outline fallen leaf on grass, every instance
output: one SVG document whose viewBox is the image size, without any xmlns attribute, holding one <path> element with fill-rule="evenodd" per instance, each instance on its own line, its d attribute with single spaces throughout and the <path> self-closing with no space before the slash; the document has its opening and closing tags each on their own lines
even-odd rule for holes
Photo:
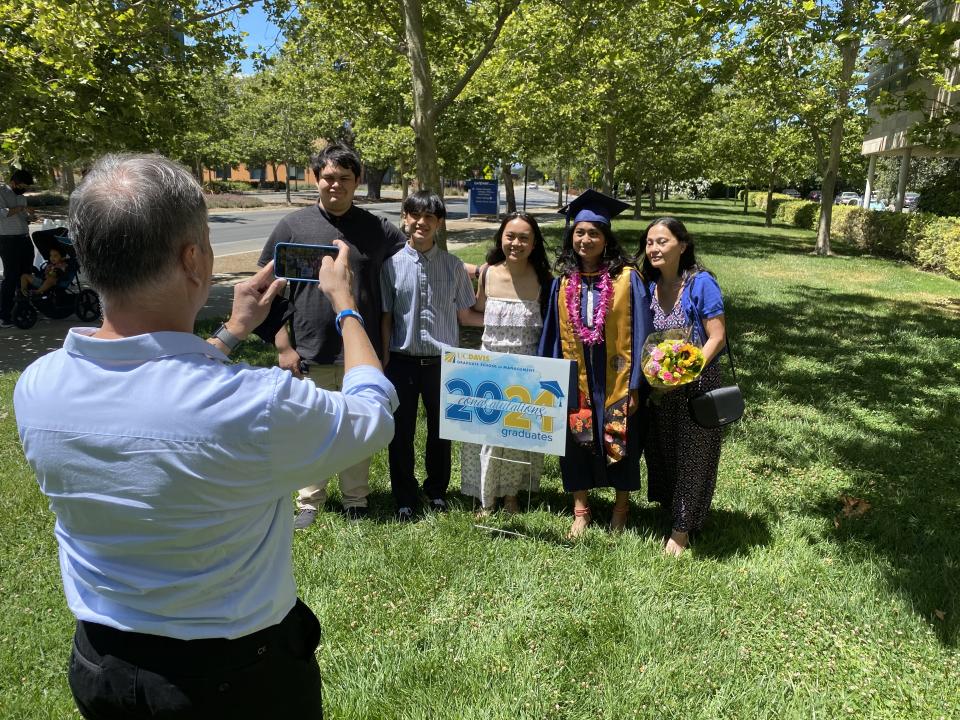
<svg viewBox="0 0 960 720">
<path fill-rule="evenodd" d="M 835 517 L 834 524 L 836 528 L 840 527 L 841 517 L 850 518 L 861 517 L 872 508 L 871 503 L 864 499 L 846 495 L 839 495 L 839 499 L 843 505 L 841 513 Z"/>
<path fill-rule="evenodd" d="M 945 618 L 945 612 L 941 610 L 937 609 L 934 610 L 934 615 L 935 615 L 937 619 L 943 621 Z"/>
</svg>

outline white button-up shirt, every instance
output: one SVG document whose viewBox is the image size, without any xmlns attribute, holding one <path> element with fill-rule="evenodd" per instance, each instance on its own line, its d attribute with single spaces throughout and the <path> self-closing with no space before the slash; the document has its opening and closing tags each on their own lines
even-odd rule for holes
<svg viewBox="0 0 960 720">
<path fill-rule="evenodd" d="M 28 217 L 26 213 L 8 214 L 11 208 L 28 206 L 26 197 L 17 194 L 6 184 L 1 184 L 0 189 L 0 235 L 27 235 L 29 230 Z"/>
<path fill-rule="evenodd" d="M 293 490 L 349 467 L 387 445 L 392 437 L 396 393 L 382 372 L 362 365 L 345 374 L 342 394 L 318 390 L 311 381 L 295 379 L 288 371 L 227 364 L 219 350 L 190 333 L 161 332 L 116 340 L 93 339 L 94 329 L 72 329 L 62 348 L 34 362 L 20 377 L 14 392 L 15 413 L 25 454 L 54 513 L 64 587 L 69 607 L 78 618 L 126 630 L 185 639 L 243 636 L 280 622 L 297 600 L 291 560 Z"/>
</svg>

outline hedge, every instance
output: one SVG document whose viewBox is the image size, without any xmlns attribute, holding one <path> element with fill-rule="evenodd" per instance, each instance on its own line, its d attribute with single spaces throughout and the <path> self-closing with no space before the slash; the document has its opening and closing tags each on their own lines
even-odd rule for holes
<svg viewBox="0 0 960 720">
<path fill-rule="evenodd" d="M 868 210 L 858 206 L 835 205 L 832 210 L 831 234 L 875 255 L 906 260 L 922 268 L 946 273 L 960 280 L 960 217 L 941 217 L 928 213 L 897 213 Z M 780 222 L 815 231 L 819 223 L 820 203 L 794 199 L 785 195 L 773 194 L 774 218 Z M 749 202 L 765 211 L 767 196 L 766 192 L 750 192 Z"/>
<path fill-rule="evenodd" d="M 49 192 L 32 195 L 26 195 L 27 203 L 28 207 L 41 207 L 66 206 L 69 202 L 69 198 L 61 194 Z"/>
<path fill-rule="evenodd" d="M 261 207 L 265 206 L 265 202 L 254 196 L 246 196 L 235 194 L 225 194 L 205 194 L 205 200 L 208 209 L 221 208 L 248 208 Z"/>
</svg>

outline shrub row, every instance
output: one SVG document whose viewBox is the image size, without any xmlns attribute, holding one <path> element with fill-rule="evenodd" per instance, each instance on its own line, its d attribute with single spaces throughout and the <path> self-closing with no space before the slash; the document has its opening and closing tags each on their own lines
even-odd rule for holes
<svg viewBox="0 0 960 720">
<path fill-rule="evenodd" d="M 257 197 L 234 194 L 205 194 L 205 199 L 208 209 L 221 208 L 247 208 L 262 207 L 266 204 Z"/>
<path fill-rule="evenodd" d="M 26 196 L 28 207 L 45 207 L 64 206 L 68 204 L 69 198 L 65 195 L 49 192 L 45 192 Z"/>
<path fill-rule="evenodd" d="M 836 205 L 832 211 L 831 231 L 833 236 L 841 238 L 877 256 L 904 259 L 925 269 L 944 272 L 960 280 L 960 217 L 941 217 L 928 213 L 897 213 L 867 210 L 858 206 Z M 785 195 L 773 194 L 774 218 L 780 222 L 815 231 L 819 221 L 820 203 L 793 199 Z M 761 209 L 766 209 L 767 193 L 751 192 L 749 197 L 750 203 Z"/>
<path fill-rule="evenodd" d="M 205 192 L 216 194 L 224 194 L 244 192 L 260 189 L 260 182 L 255 180 L 248 181 L 226 180 L 208 180 L 203 183 Z M 262 189 L 268 191 L 279 191 L 287 189 L 284 181 L 278 181 L 276 184 L 272 181 L 265 181 Z"/>
</svg>

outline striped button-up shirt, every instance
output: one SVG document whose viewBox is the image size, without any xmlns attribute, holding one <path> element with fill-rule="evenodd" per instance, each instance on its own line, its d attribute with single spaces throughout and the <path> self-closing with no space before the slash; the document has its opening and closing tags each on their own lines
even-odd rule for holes
<svg viewBox="0 0 960 720">
<path fill-rule="evenodd" d="M 425 253 L 420 253 L 408 243 L 383 263 L 381 270 L 381 286 L 383 311 L 393 316 L 389 351 L 419 356 L 438 356 L 443 345 L 457 346 L 459 342 L 458 310 L 471 307 L 475 304 L 475 295 L 466 271 L 458 258 L 434 246 Z"/>
</svg>

